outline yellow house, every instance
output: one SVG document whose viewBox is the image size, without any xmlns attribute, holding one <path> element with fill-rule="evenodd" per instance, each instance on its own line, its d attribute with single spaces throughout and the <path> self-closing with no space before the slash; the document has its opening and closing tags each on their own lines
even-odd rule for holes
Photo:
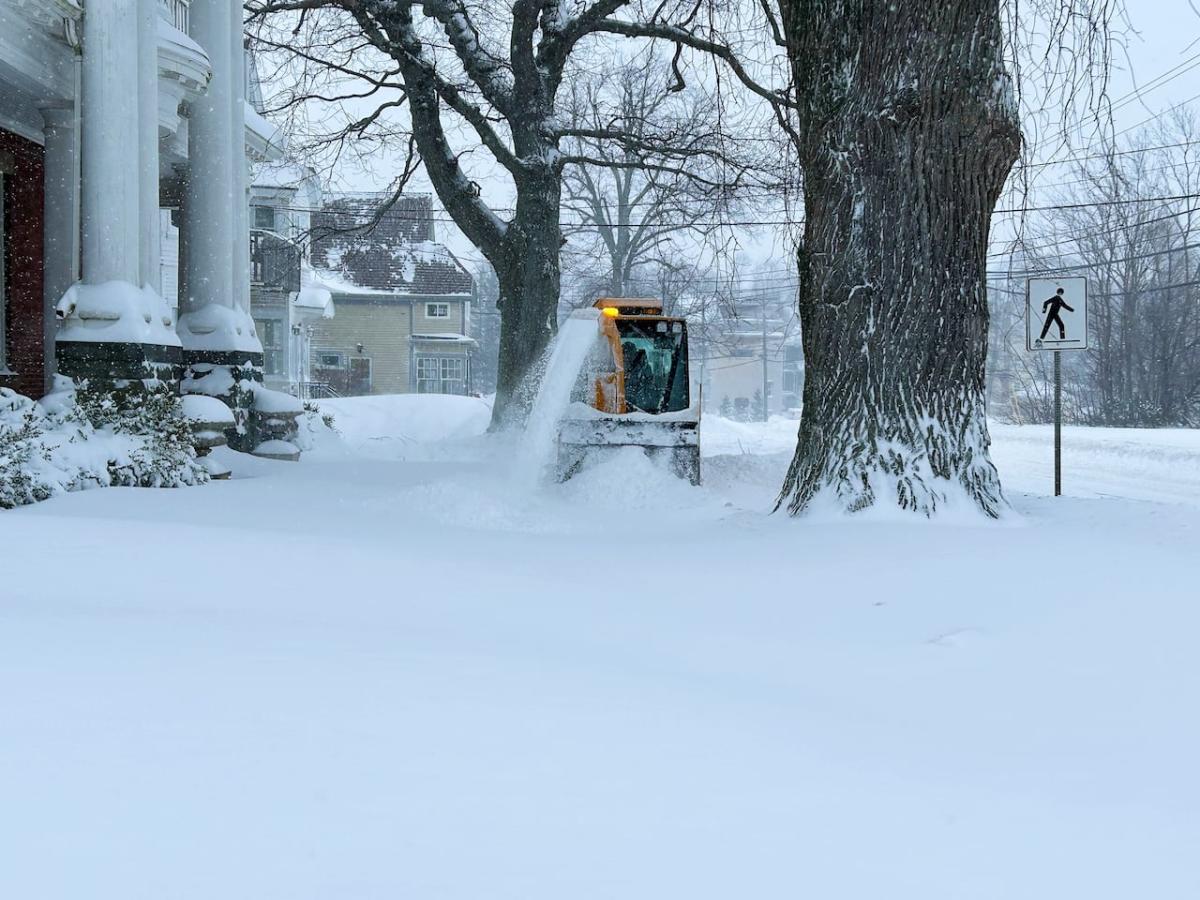
<svg viewBox="0 0 1200 900">
<path fill-rule="evenodd" d="M 403 195 L 381 212 L 379 200 L 345 196 L 332 201 L 314 216 L 312 261 L 316 286 L 331 292 L 337 316 L 314 324 L 311 342 L 313 378 L 340 395 L 388 394 L 413 392 L 465 394 L 471 391 L 471 355 L 476 343 L 469 337 L 471 305 L 475 290 L 473 277 L 448 249 L 434 241 L 432 198 L 427 195 Z"/>
</svg>

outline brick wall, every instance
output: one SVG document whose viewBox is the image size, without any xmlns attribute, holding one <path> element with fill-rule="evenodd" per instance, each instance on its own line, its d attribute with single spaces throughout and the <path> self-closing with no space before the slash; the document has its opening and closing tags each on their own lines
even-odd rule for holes
<svg viewBox="0 0 1200 900">
<path fill-rule="evenodd" d="M 34 398 L 42 397 L 44 384 L 43 287 L 43 206 L 44 172 L 42 147 L 0 129 L 0 155 L 14 164 L 15 174 L 5 176 L 5 213 L 6 293 L 6 356 L 8 368 L 15 372 L 15 376 L 0 376 L 0 387 L 7 387 Z"/>
</svg>

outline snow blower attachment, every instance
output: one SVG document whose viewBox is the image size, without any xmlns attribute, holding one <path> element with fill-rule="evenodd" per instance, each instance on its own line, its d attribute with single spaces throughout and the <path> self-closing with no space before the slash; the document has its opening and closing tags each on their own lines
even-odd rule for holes
<svg viewBox="0 0 1200 900">
<path fill-rule="evenodd" d="M 588 456 L 608 448 L 641 447 L 650 457 L 666 457 L 674 473 L 696 485 L 700 483 L 699 401 L 693 402 L 690 379 L 686 320 L 662 315 L 661 301 L 643 299 L 601 298 L 593 305 L 599 310 L 597 339 L 580 372 L 572 394 L 573 401 L 560 425 L 557 468 L 561 481 L 572 477 Z"/>
</svg>

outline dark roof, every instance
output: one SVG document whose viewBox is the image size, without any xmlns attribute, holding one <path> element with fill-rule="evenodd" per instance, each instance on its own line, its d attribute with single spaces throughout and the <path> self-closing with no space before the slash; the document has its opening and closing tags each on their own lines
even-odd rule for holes
<svg viewBox="0 0 1200 900">
<path fill-rule="evenodd" d="M 432 197 L 428 195 L 401 195 L 392 205 L 380 212 L 383 201 L 377 198 L 343 197 L 329 201 L 313 217 L 312 227 L 313 237 L 312 262 L 315 269 L 336 274 L 342 281 L 370 290 L 425 295 L 451 295 L 472 293 L 473 277 L 445 246 L 435 242 Z"/>
</svg>

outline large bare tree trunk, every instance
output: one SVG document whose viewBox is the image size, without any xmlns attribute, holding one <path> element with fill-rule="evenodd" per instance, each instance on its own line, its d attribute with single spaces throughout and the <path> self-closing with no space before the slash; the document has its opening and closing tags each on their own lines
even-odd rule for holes
<svg viewBox="0 0 1200 900">
<path fill-rule="evenodd" d="M 800 160 L 805 180 L 806 229 L 800 254 L 800 302 L 806 374 L 798 447 L 778 502 L 794 514 L 828 501 L 851 512 L 886 503 L 930 514 L 963 495 L 989 515 L 998 516 L 1004 503 L 997 473 L 989 458 L 984 389 L 988 318 L 984 273 L 990 215 L 1019 149 L 1020 138 L 1009 78 L 1004 70 L 998 0 L 951 0 L 925 3 L 890 0 L 780 0 L 799 101 Z"/>
<path fill-rule="evenodd" d="M 561 176 L 557 168 L 543 173 L 531 174 L 527 182 L 519 186 L 516 213 L 504 237 L 499 265 L 495 265 L 500 286 L 501 329 L 497 393 L 492 421 L 493 427 L 503 428 L 523 422 L 533 398 L 520 388 L 546 349 L 557 328 L 557 313 L 560 291 L 560 254 L 562 235 L 559 222 Z"/>
</svg>

